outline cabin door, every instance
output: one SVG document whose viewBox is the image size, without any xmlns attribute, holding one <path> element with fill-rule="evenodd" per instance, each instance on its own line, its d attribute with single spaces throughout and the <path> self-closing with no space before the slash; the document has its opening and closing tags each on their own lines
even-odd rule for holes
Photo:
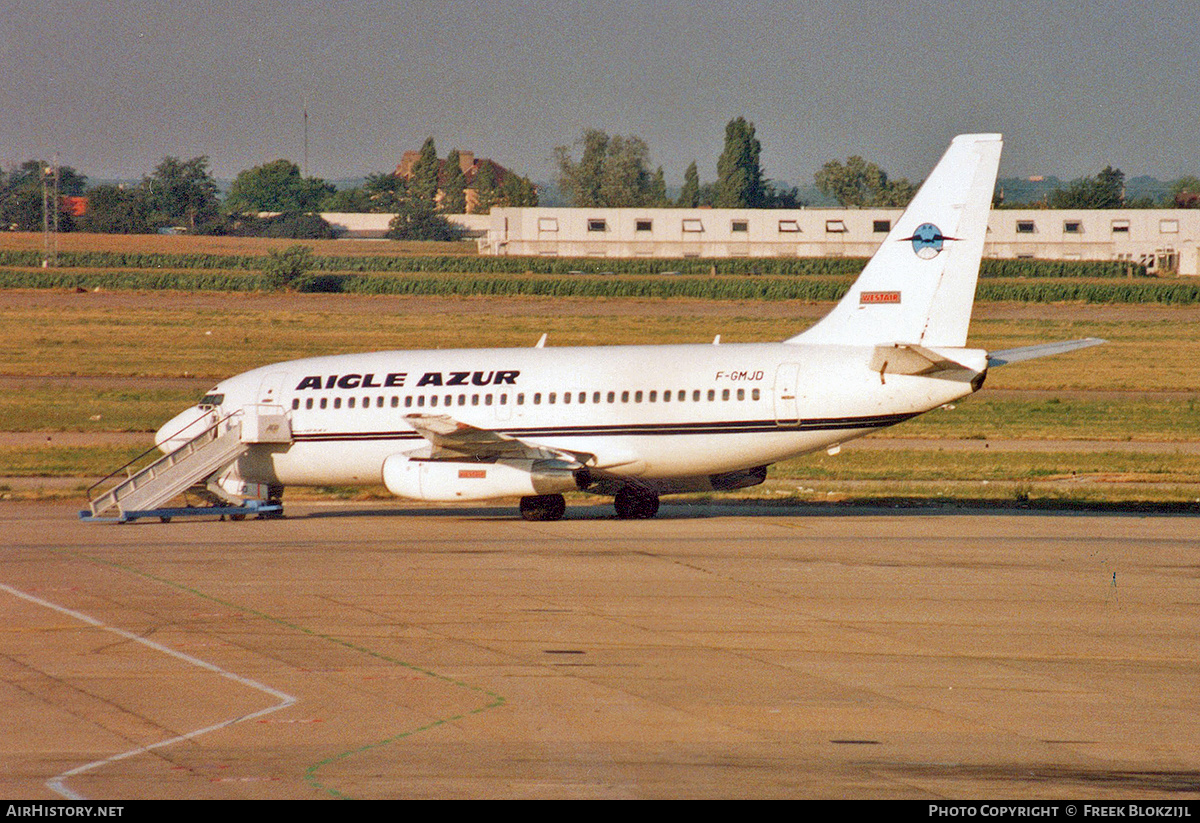
<svg viewBox="0 0 1200 823">
<path fill-rule="evenodd" d="M 777 369 L 773 393 L 774 397 L 774 411 L 776 424 L 781 426 L 794 425 L 799 421 L 798 402 L 800 371 L 800 365 L 796 363 L 783 363 Z"/>
</svg>

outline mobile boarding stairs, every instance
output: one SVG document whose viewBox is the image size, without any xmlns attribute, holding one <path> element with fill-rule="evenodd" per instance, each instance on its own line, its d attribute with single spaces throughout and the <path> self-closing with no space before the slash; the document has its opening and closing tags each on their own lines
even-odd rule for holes
<svg viewBox="0 0 1200 823">
<path fill-rule="evenodd" d="M 280 406 L 251 406 L 218 419 L 212 413 L 200 418 L 169 439 L 178 443 L 189 429 L 203 429 L 181 445 L 140 468 L 134 468 L 157 450 L 155 446 L 87 489 L 90 509 L 80 511 L 80 519 L 86 522 L 127 522 L 146 517 L 156 517 L 167 523 L 174 517 L 222 515 L 238 521 L 251 514 L 261 518 L 282 516 L 282 504 L 270 498 L 268 485 L 242 481 L 237 471 L 237 461 L 254 446 L 261 443 L 284 444 L 292 442 L 289 419 Z M 167 503 L 185 492 L 193 493 L 210 504 L 202 506 L 167 507 Z"/>
</svg>

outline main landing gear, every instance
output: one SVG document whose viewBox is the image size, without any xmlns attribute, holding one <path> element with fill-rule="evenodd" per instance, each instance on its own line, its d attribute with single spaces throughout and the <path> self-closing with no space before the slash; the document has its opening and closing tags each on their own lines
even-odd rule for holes
<svg viewBox="0 0 1200 823">
<path fill-rule="evenodd" d="M 659 496 L 652 491 L 628 485 L 621 488 L 615 496 L 614 504 L 618 518 L 623 519 L 649 519 L 654 517 L 659 509 Z"/>
<path fill-rule="evenodd" d="M 563 517 L 565 510 L 565 498 L 560 494 L 521 497 L 520 503 L 520 513 L 525 521 L 557 521 Z"/>
</svg>

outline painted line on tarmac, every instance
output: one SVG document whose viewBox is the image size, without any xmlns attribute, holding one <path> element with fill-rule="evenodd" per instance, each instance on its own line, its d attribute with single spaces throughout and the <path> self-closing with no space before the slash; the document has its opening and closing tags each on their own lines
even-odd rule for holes
<svg viewBox="0 0 1200 823">
<path fill-rule="evenodd" d="M 70 800 L 83 800 L 88 799 L 66 786 L 67 779 L 131 757 L 165 747 L 287 708 L 298 702 L 297 698 L 252 679 L 235 673 L 201 659 L 111 625 L 91 616 L 19 590 L 5 584 L 0 584 L 0 590 L 27 601 L 70 617 L 76 620 L 134 642 L 225 678 L 269 695 L 281 702 L 252 713 L 238 716 L 164 740 L 82 765 L 54 777 L 45 783 L 49 789 Z"/>
<path fill-rule="evenodd" d="M 485 704 L 461 713 L 437 719 L 422 726 L 400 732 L 385 739 L 363 745 L 318 761 L 305 770 L 303 779 L 311 787 L 336 798 L 350 798 L 341 791 L 320 781 L 316 775 L 323 767 L 337 763 L 350 757 L 401 741 L 414 735 L 506 705 L 506 699 L 498 693 L 412 664 L 334 636 L 322 633 L 264 612 L 219 598 L 178 582 L 163 578 L 130 566 L 93 556 L 76 555 L 92 562 L 109 566 L 160 584 L 179 590 L 208 601 L 264 620 L 316 639 L 322 640 L 417 673 L 435 680 L 482 695 L 489 701 Z"/>
</svg>

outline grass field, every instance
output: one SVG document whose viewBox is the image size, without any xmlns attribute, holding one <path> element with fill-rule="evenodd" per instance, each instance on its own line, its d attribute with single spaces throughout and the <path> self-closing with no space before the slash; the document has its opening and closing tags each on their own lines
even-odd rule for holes
<svg viewBox="0 0 1200 823">
<path fill-rule="evenodd" d="M 169 292 L 78 294 L 62 291 L 0 291 L 0 432 L 150 432 L 221 378 L 264 364 L 298 357 L 368 350 L 468 346 L 530 346 L 545 332 L 551 345 L 600 345 L 618 343 L 709 343 L 718 332 L 725 343 L 779 340 L 807 326 L 829 305 L 664 299 L 438 298 Z M 981 394 L 873 437 L 1114 441 L 1200 441 L 1200 372 L 1199 307 L 980 304 L 969 344 L 992 350 L 1086 336 L 1106 338 L 1109 345 L 994 370 Z M 775 466 L 767 485 L 751 494 L 802 498 L 888 496 L 1030 499 L 1194 501 L 1200 494 L 1200 464 L 1192 454 L 1132 454 L 1093 450 L 990 454 L 900 449 L 804 457 Z M 128 459 L 130 447 L 0 447 L 0 477 L 68 477 L 100 476 Z M 235 238 L 103 238 L 111 250 L 254 254 L 292 242 Z M 336 249 L 317 244 L 320 254 L 396 253 L 396 244 L 361 243 L 361 250 L 337 240 Z M 0 248 L 40 247 L 41 236 L 0 235 Z M 80 250 L 96 250 L 96 240 L 63 234 L 60 249 L 77 240 Z"/>
</svg>

